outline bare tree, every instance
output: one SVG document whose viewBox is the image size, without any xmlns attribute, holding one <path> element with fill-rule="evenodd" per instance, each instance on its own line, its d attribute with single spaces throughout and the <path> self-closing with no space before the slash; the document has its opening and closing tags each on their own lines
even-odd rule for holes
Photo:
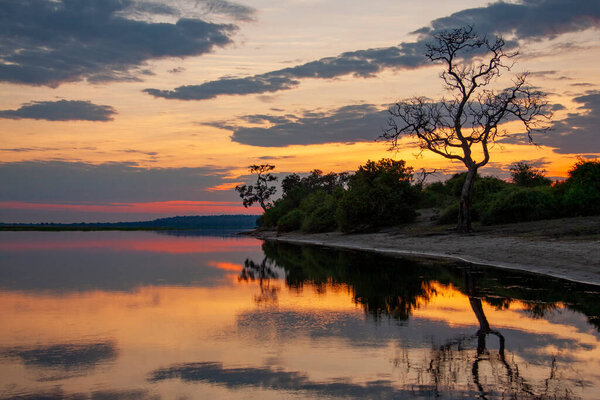
<svg viewBox="0 0 600 400">
<path fill-rule="evenodd" d="M 274 165 L 265 164 L 263 165 L 253 165 L 249 166 L 250 173 L 257 174 L 257 180 L 255 185 L 239 185 L 234 188 L 239 194 L 243 201 L 243 204 L 246 208 L 251 206 L 255 203 L 259 203 L 263 210 L 266 211 L 270 206 L 269 199 L 276 193 L 276 186 L 270 186 L 270 183 L 276 181 L 277 177 L 270 173 L 275 167 Z"/>
<path fill-rule="evenodd" d="M 510 70 L 509 61 L 518 54 L 505 52 L 505 41 L 499 37 L 493 41 L 476 33 L 471 26 L 438 33 L 434 36 L 435 41 L 427 46 L 426 56 L 431 62 L 443 64 L 444 70 L 440 76 L 451 97 L 435 102 L 423 97 L 416 97 L 397 103 L 390 108 L 389 128 L 384 131 L 383 137 L 389 141 L 392 149 L 397 148 L 399 139 L 404 135 L 417 136 L 421 149 L 431 151 L 451 160 L 461 161 L 467 168 L 466 179 L 461 193 L 458 230 L 464 232 L 471 231 L 471 213 L 473 186 L 478 169 L 487 164 L 490 159 L 489 147 L 500 137 L 507 134 L 500 126 L 505 122 L 516 121 L 523 126 L 530 142 L 534 130 L 545 129 L 550 113 L 546 99 L 546 94 L 527 85 L 527 73 L 516 75 L 511 86 L 500 90 L 494 90 L 490 86 L 500 75 L 503 70 Z"/>
</svg>

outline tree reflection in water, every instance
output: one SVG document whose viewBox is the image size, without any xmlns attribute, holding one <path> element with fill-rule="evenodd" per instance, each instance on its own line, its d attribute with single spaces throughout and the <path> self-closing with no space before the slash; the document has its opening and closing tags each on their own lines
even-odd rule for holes
<svg viewBox="0 0 600 400">
<path fill-rule="evenodd" d="M 259 264 L 249 259 L 245 260 L 243 268 L 237 281 L 252 282 L 258 281 L 260 290 L 260 294 L 254 297 L 257 304 L 274 305 L 278 303 L 278 292 L 281 288 L 276 285 L 272 285 L 272 281 L 278 279 L 278 273 L 275 271 L 274 262 L 265 257 Z"/>
<path fill-rule="evenodd" d="M 309 284 L 321 291 L 336 285 L 345 285 L 351 289 L 354 302 L 361 305 L 365 312 L 377 320 L 385 316 L 401 321 L 407 321 L 414 310 L 429 303 L 436 294 L 435 286 L 451 285 L 468 297 L 470 306 L 480 326 L 474 334 L 449 339 L 442 345 L 433 346 L 424 366 L 416 365 L 408 355 L 408 349 L 404 349 L 405 354 L 394 361 L 395 366 L 402 368 L 406 376 L 412 369 L 419 377 L 417 383 L 430 388 L 440 397 L 442 392 L 476 396 L 483 399 L 495 398 L 526 399 L 572 399 L 574 394 L 569 387 L 573 382 L 561 378 L 556 357 L 552 358 L 548 376 L 542 383 L 530 384 L 520 373 L 526 365 L 520 367 L 519 363 L 527 363 L 515 353 L 507 357 L 505 336 L 498 330 L 492 328 L 484 312 L 483 301 L 499 309 L 505 309 L 515 300 L 521 301 L 533 318 L 541 318 L 549 311 L 566 305 L 586 312 L 589 321 L 597 326 L 598 312 L 596 303 L 588 299 L 588 294 L 595 298 L 595 291 L 578 290 L 576 296 L 572 292 L 558 291 L 571 294 L 561 298 L 552 288 L 560 283 L 529 276 L 511 276 L 504 271 L 500 273 L 475 267 L 439 262 L 422 263 L 411 260 L 390 259 L 362 253 L 338 251 L 266 242 L 263 246 L 266 257 L 260 264 L 247 259 L 239 281 L 258 281 L 261 291 L 255 300 L 259 303 L 276 303 L 278 287 L 272 287 L 272 281 L 278 277 L 277 268 L 284 270 L 286 286 L 293 290 L 301 291 L 304 285 Z M 497 350 L 487 349 L 491 337 L 498 338 Z M 526 285 L 514 284 L 520 281 Z"/>
</svg>

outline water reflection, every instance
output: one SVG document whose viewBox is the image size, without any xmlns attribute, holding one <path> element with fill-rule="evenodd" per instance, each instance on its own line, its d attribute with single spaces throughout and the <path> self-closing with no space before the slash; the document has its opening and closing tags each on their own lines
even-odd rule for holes
<svg viewBox="0 0 600 400">
<path fill-rule="evenodd" d="M 269 259 L 265 257 L 259 264 L 250 259 L 245 259 L 244 266 L 238 279 L 241 282 L 258 282 L 260 290 L 260 294 L 254 297 L 257 304 L 261 304 L 272 305 L 277 304 L 277 294 L 281 287 L 270 284 L 279 277 L 278 275 Z"/>
<path fill-rule="evenodd" d="M 529 275 L 449 263 L 385 258 L 367 254 L 269 243 L 261 244 L 253 239 L 158 235 L 148 232 L 67 233 L 61 234 L 1 236 L 0 255 L 0 321 L 11 321 L 0 325 L 0 399 L 109 399 L 236 398 L 250 399 L 309 398 L 482 398 L 486 399 L 521 398 L 595 399 L 600 385 L 600 345 L 598 288 Z M 70 242 L 55 248 L 52 243 Z"/>
<path fill-rule="evenodd" d="M 26 347 L 15 347 L 0 350 L 1 356 L 18 358 L 27 366 L 31 366 L 39 368 L 61 368 L 66 370 L 75 369 L 86 369 L 91 368 L 100 363 L 116 359 L 117 355 L 117 349 L 114 342 L 106 341 L 108 342 L 88 343 L 74 343 L 58 344 L 43 346 L 42 345 Z"/>
<path fill-rule="evenodd" d="M 561 364 L 556 354 L 551 355 L 546 378 L 530 384 L 519 372 L 539 363 L 539 360 L 518 359 L 525 355 L 506 357 L 507 339 L 501 330 L 492 328 L 484 310 L 483 300 L 499 310 L 505 310 L 518 301 L 523 304 L 522 310 L 537 320 L 563 307 L 590 312 L 587 320 L 598 328 L 598 309 L 593 297 L 597 295 L 597 289 L 588 285 L 578 285 L 544 277 L 499 271 L 484 270 L 468 265 L 457 266 L 444 263 L 421 263 L 404 260 L 400 262 L 364 254 L 348 252 L 334 252 L 312 248 L 271 243 L 262 246 L 272 264 L 284 268 L 288 286 L 300 291 L 307 281 L 317 286 L 321 294 L 329 287 L 344 284 L 348 285 L 355 303 L 360 304 L 365 312 L 377 320 L 384 315 L 400 321 L 407 321 L 415 310 L 426 306 L 438 292 L 440 283 L 457 289 L 465 294 L 478 325 L 477 330 L 468 336 L 463 333 L 446 339 L 444 343 L 432 346 L 427 369 L 417 365 L 417 370 L 427 372 L 418 379 L 426 392 L 433 391 L 436 397 L 456 394 L 467 395 L 469 378 L 467 369 L 470 364 L 470 378 L 480 398 L 573 398 L 573 386 L 596 385 L 574 376 L 564 379 L 564 371 L 570 369 L 568 354 Z M 537 344 L 545 348 L 550 344 L 563 349 L 587 348 L 576 341 L 570 344 L 548 332 L 542 340 L 538 334 L 529 339 L 529 352 Z M 413 358 L 395 359 L 395 367 L 404 369 L 407 376 L 415 366 Z M 516 279 L 525 280 L 526 284 L 514 285 L 506 283 Z M 498 339 L 494 349 L 488 347 L 489 338 Z M 383 278 L 374 283 L 370 280 L 373 276 Z M 571 290 L 565 293 L 565 283 Z M 537 300 L 552 298 L 552 302 Z M 460 385 L 463 378 L 467 385 Z M 480 289 L 478 281 L 483 284 Z"/>
<path fill-rule="evenodd" d="M 424 262 L 410 259 L 393 259 L 366 253 L 346 251 L 335 251 L 319 248 L 268 242 L 262 246 L 268 260 L 286 271 L 286 285 L 300 292 L 306 284 L 315 285 L 322 293 L 328 286 L 345 285 L 351 287 L 354 301 L 362 306 L 365 312 L 377 319 L 384 315 L 406 321 L 413 312 L 437 294 L 434 284 L 450 285 L 473 299 L 474 303 L 482 300 L 499 310 L 510 308 L 511 303 L 518 301 L 525 305 L 525 311 L 534 318 L 543 318 L 546 314 L 563 306 L 581 312 L 587 316 L 588 322 L 600 330 L 600 303 L 595 300 L 600 293 L 599 287 L 565 281 L 560 279 L 515 271 L 478 267 L 470 264 L 433 261 Z M 485 316 L 474 310 L 482 329 L 487 321 L 478 319 Z"/>
<path fill-rule="evenodd" d="M 381 380 L 366 383 L 362 385 L 340 380 L 328 382 L 314 382 L 304 372 L 276 370 L 269 368 L 224 368 L 222 364 L 211 362 L 176 365 L 165 369 L 161 369 L 153 372 L 150 381 L 156 382 L 168 379 L 179 379 L 185 382 L 205 382 L 219 384 L 231 388 L 259 387 L 279 391 L 305 392 L 322 396 L 326 396 L 346 398 L 391 398 L 401 395 L 403 391 L 397 390 L 389 381 Z"/>
</svg>

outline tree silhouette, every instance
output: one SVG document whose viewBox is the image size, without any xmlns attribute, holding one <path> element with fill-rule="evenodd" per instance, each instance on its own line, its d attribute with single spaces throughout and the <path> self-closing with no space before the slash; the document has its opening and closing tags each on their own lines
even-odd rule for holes
<svg viewBox="0 0 600 400">
<path fill-rule="evenodd" d="M 250 173 L 257 174 L 257 180 L 255 185 L 239 185 L 234 188 L 239 194 L 243 201 L 244 208 L 247 208 L 251 206 L 255 203 L 259 203 L 264 212 L 271 206 L 269 200 L 276 191 L 276 186 L 270 186 L 270 183 L 276 181 L 278 178 L 270 173 L 275 167 L 274 165 L 265 164 L 263 165 L 253 165 L 249 166 Z"/>
<path fill-rule="evenodd" d="M 498 78 L 503 70 L 510 70 L 511 65 L 506 63 L 518 54 L 504 51 L 506 43 L 501 37 L 493 41 L 475 32 L 472 27 L 464 27 L 435 34 L 435 42 L 427 45 L 426 57 L 433 63 L 440 63 L 445 67 L 440 76 L 451 97 L 436 102 L 424 97 L 416 97 L 399 102 L 390 108 L 389 126 L 381 136 L 390 142 L 392 149 L 397 148 L 399 139 L 406 135 L 417 136 L 421 149 L 431 151 L 448 159 L 462 162 L 467 168 L 467 176 L 461 192 L 458 231 L 465 232 L 471 230 L 471 214 L 473 185 L 478 169 L 487 164 L 490 159 L 489 147 L 500 137 L 507 133 L 499 126 L 508 121 L 519 122 L 524 128 L 530 141 L 534 130 L 545 129 L 545 120 L 550 117 L 546 94 L 527 85 L 527 73 L 516 75 L 511 86 L 500 90 L 491 89 L 490 85 Z"/>
</svg>

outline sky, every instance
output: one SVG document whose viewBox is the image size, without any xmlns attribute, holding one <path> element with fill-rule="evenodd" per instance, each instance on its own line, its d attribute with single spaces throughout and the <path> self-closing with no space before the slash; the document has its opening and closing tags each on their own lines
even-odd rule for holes
<svg viewBox="0 0 600 400">
<path fill-rule="evenodd" d="M 325 172 L 352 171 L 365 162 L 386 157 L 406 160 L 411 167 L 441 170 L 438 179 L 465 167 L 419 149 L 413 138 L 403 138 L 394 152 L 379 137 L 387 125 L 389 105 L 417 95 L 437 99 L 447 95 L 439 77 L 442 67 L 424 58 L 424 47 L 439 32 L 468 25 L 490 37 L 501 35 L 511 49 L 519 50 L 511 70 L 503 73 L 498 84 L 508 82 L 515 73 L 529 72 L 529 84 L 547 93 L 553 113 L 549 131 L 534 136 L 535 144 L 524 142 L 522 128 L 509 123 L 505 127 L 508 136 L 493 146 L 491 160 L 479 173 L 507 178 L 509 165 L 523 160 L 544 169 L 547 175 L 560 180 L 577 160 L 600 157 L 600 73 L 600 3 L 596 0 L 447 1 L 327 0 L 0 0 L 0 218 L 0 222 L 134 221 L 173 215 L 260 214 L 260 207 L 244 209 L 234 187 L 252 181 L 247 167 L 252 164 L 273 163 L 279 176 L 319 169 Z"/>
</svg>

